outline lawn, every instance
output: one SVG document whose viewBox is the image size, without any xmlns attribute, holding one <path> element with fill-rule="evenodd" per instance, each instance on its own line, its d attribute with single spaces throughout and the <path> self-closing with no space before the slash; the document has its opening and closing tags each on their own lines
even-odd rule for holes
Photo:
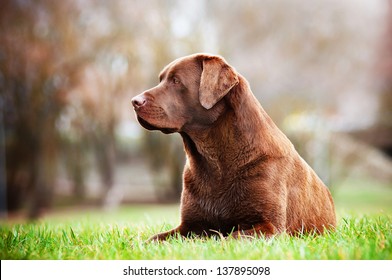
<svg viewBox="0 0 392 280">
<path fill-rule="evenodd" d="M 155 233 L 172 228 L 178 224 L 178 205 L 142 205 L 128 206 L 109 212 L 77 209 L 73 211 L 59 212 L 34 223 L 0 221 L 0 259 L 168 259 L 312 259 L 392 259 L 392 189 L 377 185 L 370 191 L 365 188 L 357 188 L 353 194 L 345 188 L 336 190 L 335 194 L 339 218 L 337 230 L 320 236 L 307 235 L 299 238 L 283 235 L 267 240 L 262 239 L 244 240 L 222 239 L 187 239 L 175 238 L 163 243 L 145 243 L 146 239 Z M 365 202 L 371 193 L 370 202 Z"/>
</svg>

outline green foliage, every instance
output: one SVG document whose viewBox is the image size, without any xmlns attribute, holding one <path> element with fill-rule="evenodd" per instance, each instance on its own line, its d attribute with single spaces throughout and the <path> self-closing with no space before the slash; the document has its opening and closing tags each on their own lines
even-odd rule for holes
<svg viewBox="0 0 392 280">
<path fill-rule="evenodd" d="M 388 214 L 352 215 L 345 215 L 340 219 L 336 231 L 329 232 L 321 236 L 313 235 L 306 235 L 299 237 L 292 237 L 284 234 L 271 239 L 252 239 L 240 240 L 215 238 L 205 239 L 189 239 L 173 238 L 167 242 L 161 243 L 146 243 L 147 238 L 158 232 L 172 228 L 178 223 L 178 206 L 153 206 L 127 207 L 115 212 L 107 213 L 81 213 L 65 216 L 56 216 L 37 223 L 27 224 L 20 223 L 12 224 L 1 224 L 0 233 L 0 259 L 312 259 L 392 259 L 392 216 Z"/>
</svg>

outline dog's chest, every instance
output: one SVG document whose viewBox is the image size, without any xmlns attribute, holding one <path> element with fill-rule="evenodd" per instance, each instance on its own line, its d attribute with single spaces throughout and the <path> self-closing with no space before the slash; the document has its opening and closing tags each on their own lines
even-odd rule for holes
<svg viewBox="0 0 392 280">
<path fill-rule="evenodd" d="M 247 196 L 243 187 L 233 184 L 228 184 L 227 181 L 211 178 L 192 179 L 189 182 L 185 181 L 188 199 L 192 202 L 191 204 L 200 215 L 202 215 L 204 219 L 211 221 L 227 221 L 236 220 L 241 217 L 241 210 L 249 199 Z"/>
<path fill-rule="evenodd" d="M 182 216 L 182 221 L 186 223 L 191 229 L 195 228 L 196 233 L 201 227 L 204 231 L 212 229 L 227 234 L 238 229 L 248 229 L 262 220 L 262 214 L 260 204 L 259 196 L 254 194 L 254 186 L 251 181 L 238 176 L 238 174 L 229 174 L 226 176 L 212 176 L 215 174 L 204 172 L 194 173 L 195 170 L 191 170 L 186 167 L 184 171 L 184 185 L 181 210 Z"/>
<path fill-rule="evenodd" d="M 208 220 L 224 220 L 232 218 L 234 213 L 233 209 L 236 208 L 233 202 L 228 200 L 224 203 L 224 198 L 213 196 L 215 197 L 194 197 L 193 199 L 196 203 L 204 217 Z"/>
</svg>

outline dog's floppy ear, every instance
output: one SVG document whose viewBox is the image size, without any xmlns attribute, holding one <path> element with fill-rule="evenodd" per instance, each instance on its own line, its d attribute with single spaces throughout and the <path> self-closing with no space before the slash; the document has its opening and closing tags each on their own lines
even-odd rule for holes
<svg viewBox="0 0 392 280">
<path fill-rule="evenodd" d="M 224 61 L 224 59 L 218 56 L 203 56 L 202 64 L 203 66 L 203 70 L 201 76 L 200 86 L 199 91 L 199 100 L 202 106 L 206 109 L 210 109 L 232 89 L 239 81 L 238 77 L 235 70 Z"/>
</svg>

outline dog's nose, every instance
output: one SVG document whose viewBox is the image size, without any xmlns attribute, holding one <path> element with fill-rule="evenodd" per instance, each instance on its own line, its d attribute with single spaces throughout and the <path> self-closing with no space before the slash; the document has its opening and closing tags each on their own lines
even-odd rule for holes
<svg viewBox="0 0 392 280">
<path fill-rule="evenodd" d="M 134 108 L 136 109 L 141 107 L 146 103 L 146 99 L 143 96 L 139 95 L 135 97 L 131 99 L 131 101 Z"/>
</svg>

